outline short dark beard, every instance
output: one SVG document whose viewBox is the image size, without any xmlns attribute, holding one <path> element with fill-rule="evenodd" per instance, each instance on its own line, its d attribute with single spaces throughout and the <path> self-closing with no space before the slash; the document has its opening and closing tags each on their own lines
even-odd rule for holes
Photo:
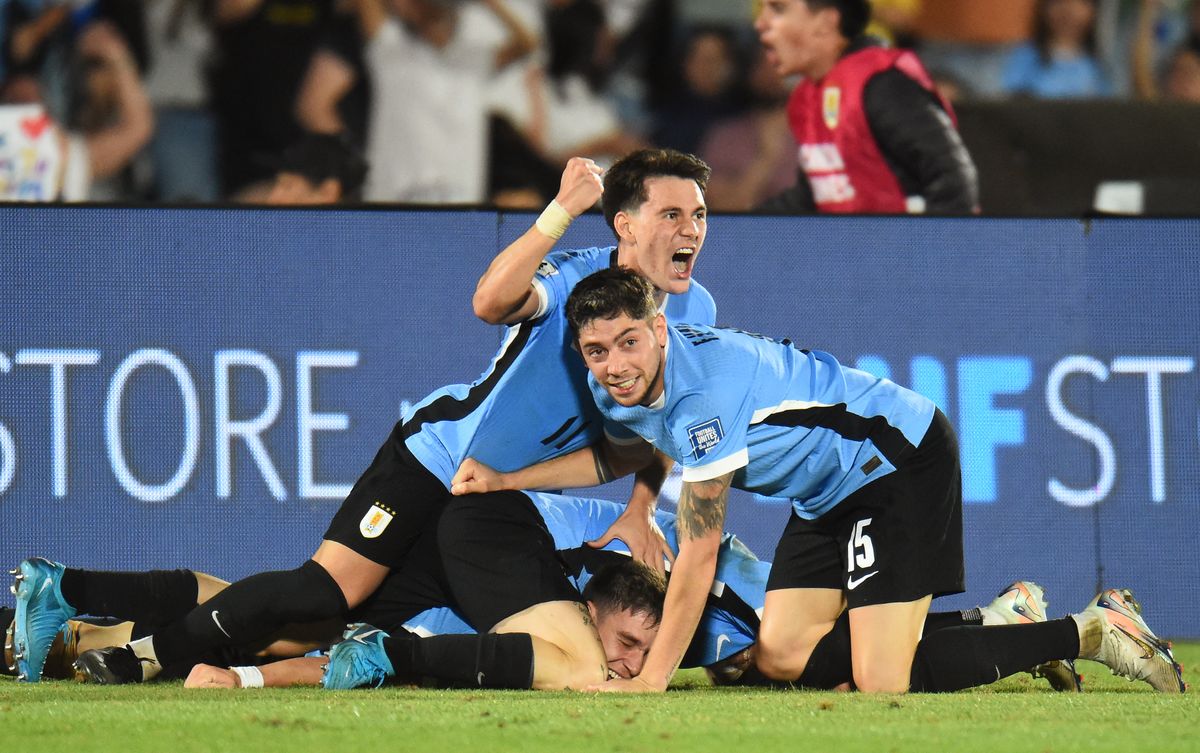
<svg viewBox="0 0 1200 753">
<path fill-rule="evenodd" d="M 661 352 L 664 347 L 660 345 L 660 360 L 654 377 L 648 385 L 646 390 L 638 405 L 647 406 L 654 401 L 653 394 L 658 384 L 665 374 L 665 355 Z"/>
</svg>

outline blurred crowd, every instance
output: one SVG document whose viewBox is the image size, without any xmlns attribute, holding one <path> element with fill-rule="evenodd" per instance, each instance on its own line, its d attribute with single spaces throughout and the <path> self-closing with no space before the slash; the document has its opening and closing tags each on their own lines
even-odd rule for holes
<svg viewBox="0 0 1200 753">
<path fill-rule="evenodd" d="M 6 135 L 31 139 L 50 127 L 58 135 L 35 157 L 38 168 L 59 175 L 57 196 L 65 200 L 290 203 L 347 201 L 476 204 L 538 209 L 554 195 L 563 164 L 573 155 L 588 156 L 603 164 L 634 148 L 653 144 L 696 153 L 714 167 L 708 202 L 716 210 L 752 209 L 796 182 L 798 168 L 783 106 L 795 81 L 782 81 L 760 53 L 750 0 L 82 0 L 0 0 L 0 196 L 34 195 L 13 185 L 15 157 L 2 151 Z M 1200 102 L 1200 0 L 874 0 L 871 34 L 917 51 L 948 101 L 1001 97 L 1146 99 Z"/>
</svg>

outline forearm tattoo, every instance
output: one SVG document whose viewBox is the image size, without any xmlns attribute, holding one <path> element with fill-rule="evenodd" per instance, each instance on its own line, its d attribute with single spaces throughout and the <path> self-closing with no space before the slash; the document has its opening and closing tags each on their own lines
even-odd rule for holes
<svg viewBox="0 0 1200 753">
<path fill-rule="evenodd" d="M 680 496 L 677 511 L 678 530 L 681 538 L 692 539 L 702 538 L 713 530 L 721 530 L 724 523 L 732 473 L 707 481 L 684 483 Z"/>
<path fill-rule="evenodd" d="M 606 483 L 614 479 L 614 473 L 608 461 L 603 445 L 592 445 L 592 451 L 595 467 L 595 471 L 600 484 Z"/>
</svg>

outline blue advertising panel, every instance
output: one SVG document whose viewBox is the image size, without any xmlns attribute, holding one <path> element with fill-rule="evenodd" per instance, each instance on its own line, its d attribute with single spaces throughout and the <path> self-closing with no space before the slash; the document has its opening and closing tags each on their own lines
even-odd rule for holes
<svg viewBox="0 0 1200 753">
<path fill-rule="evenodd" d="M 339 502 L 408 404 L 447 382 L 470 382 L 487 367 L 501 334 L 472 317 L 473 284 L 497 251 L 527 228 L 533 217 L 478 211 L 421 211 L 72 208 L 0 206 L 0 520 L 0 563 L 39 554 L 82 566 L 126 569 L 187 566 L 227 578 L 296 565 L 313 552 Z M 963 458 L 968 594 L 943 601 L 946 608 L 982 603 L 1015 578 L 1032 578 L 1046 586 L 1053 615 L 1080 609 L 1102 585 L 1134 587 L 1156 629 L 1171 636 L 1200 636 L 1194 599 L 1200 576 L 1200 376 L 1197 372 L 1200 270 L 1200 221 L 789 218 L 715 217 L 696 273 L 716 298 L 720 323 L 790 339 L 921 391 L 938 402 L 958 429 Z M 789 512 L 786 502 L 739 494 L 730 507 L 730 526 L 766 559 Z M 612 236 L 600 217 L 588 216 L 572 226 L 562 246 L 608 245 Z M 679 490 L 676 478 L 663 493 L 666 508 Z M 627 485 L 597 491 L 619 499 Z"/>
</svg>

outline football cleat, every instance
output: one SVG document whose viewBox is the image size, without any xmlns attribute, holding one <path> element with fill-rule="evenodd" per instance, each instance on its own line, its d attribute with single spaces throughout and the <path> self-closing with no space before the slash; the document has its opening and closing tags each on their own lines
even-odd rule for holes
<svg viewBox="0 0 1200 753">
<path fill-rule="evenodd" d="M 1133 680 L 1143 680 L 1160 692 L 1181 693 L 1185 690 L 1181 667 L 1174 659 L 1169 643 L 1158 638 L 1142 618 L 1142 608 L 1129 589 L 1110 589 L 1100 593 L 1075 619 L 1081 624 L 1081 657 L 1097 661 L 1109 667 L 1113 674 Z"/>
<path fill-rule="evenodd" d="M 378 687 L 395 674 L 392 663 L 388 658 L 382 644 L 388 634 L 367 624 L 359 623 L 349 625 L 343 636 L 343 640 L 332 647 L 321 685 L 327 689 L 347 689 L 366 686 Z"/>
<path fill-rule="evenodd" d="M 985 608 L 1006 624 L 1025 624 L 1045 621 L 1047 603 L 1044 597 L 1044 589 L 1032 581 L 1016 581 L 1006 588 Z"/>
<path fill-rule="evenodd" d="M 65 566 L 36 556 L 22 562 L 14 579 L 14 592 L 17 596 L 13 635 L 14 654 L 20 681 L 37 683 L 41 678 L 46 659 L 52 645 L 68 619 L 76 615 L 76 610 L 63 599 L 61 592 L 61 581 Z"/>
<path fill-rule="evenodd" d="M 980 609 L 988 611 L 1005 624 L 1028 624 L 1046 621 L 1048 603 L 1044 595 L 1044 589 L 1032 581 L 1017 581 L 1006 588 L 986 607 Z M 1035 678 L 1045 678 L 1054 690 L 1077 692 L 1082 690 L 1082 677 L 1076 672 L 1073 660 L 1064 659 L 1046 662 L 1026 671 Z"/>
<path fill-rule="evenodd" d="M 138 657 L 129 645 L 84 651 L 73 664 L 74 676 L 77 681 L 106 685 L 141 683 L 144 678 L 141 664 L 152 660 Z"/>
</svg>

